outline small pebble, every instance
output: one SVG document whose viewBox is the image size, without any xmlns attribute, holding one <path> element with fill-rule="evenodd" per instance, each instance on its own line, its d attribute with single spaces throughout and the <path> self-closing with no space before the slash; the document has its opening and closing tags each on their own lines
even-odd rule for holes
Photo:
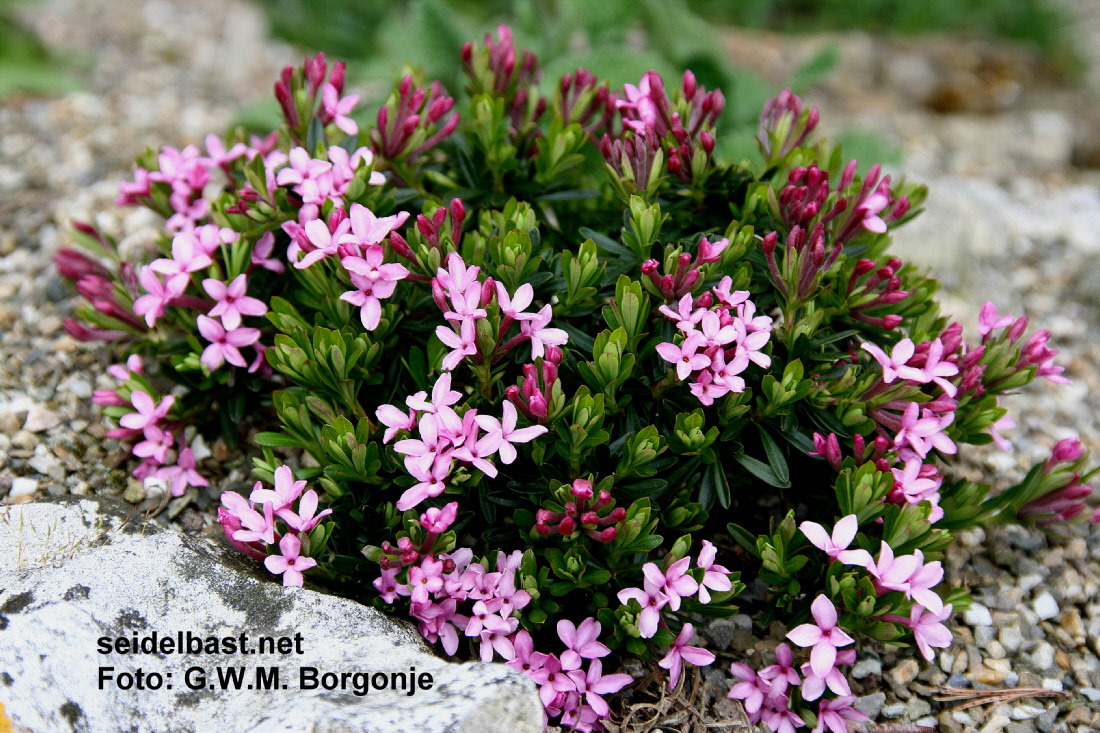
<svg viewBox="0 0 1100 733">
<path fill-rule="evenodd" d="M 1032 608 L 1041 620 L 1047 620 L 1055 618 L 1058 614 L 1060 610 L 1057 602 L 1051 593 L 1045 591 L 1033 600 Z"/>
<path fill-rule="evenodd" d="M 880 676 L 882 673 L 882 662 L 874 658 L 865 658 L 858 661 L 853 667 L 851 671 L 851 676 L 857 680 L 861 680 L 871 676 Z"/>
<path fill-rule="evenodd" d="M 990 612 L 987 607 L 979 603 L 973 603 L 964 613 L 964 621 L 968 626 L 975 627 L 985 626 L 990 627 L 993 625 L 993 620 Z"/>
<path fill-rule="evenodd" d="M 19 498 L 33 495 L 37 491 L 38 485 L 38 481 L 33 479 L 22 477 L 17 477 L 12 480 L 11 488 L 8 495 L 12 498 Z"/>
<path fill-rule="evenodd" d="M 868 716 L 871 721 L 876 720 L 880 715 L 886 699 L 886 694 L 882 692 L 878 692 L 873 694 L 859 697 L 852 705 Z"/>
<path fill-rule="evenodd" d="M 906 716 L 908 709 L 905 703 L 898 702 L 882 707 L 881 712 L 883 718 L 890 719 L 897 719 Z"/>
</svg>

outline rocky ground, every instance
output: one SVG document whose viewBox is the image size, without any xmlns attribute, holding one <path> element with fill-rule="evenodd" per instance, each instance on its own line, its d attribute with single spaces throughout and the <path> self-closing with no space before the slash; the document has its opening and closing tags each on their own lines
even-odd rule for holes
<svg viewBox="0 0 1100 733">
<path fill-rule="evenodd" d="M 796 40 L 730 32 L 730 54 L 758 67 L 777 84 L 826 43 L 840 43 L 841 65 L 810 96 L 830 132 L 849 125 L 873 131 L 901 150 L 900 173 L 931 186 L 926 214 L 898 234 L 898 255 L 928 267 L 944 283 L 946 307 L 973 332 L 978 308 L 986 298 L 1051 330 L 1072 387 L 1043 384 L 1007 402 L 1020 427 L 1008 432 L 1014 451 L 970 451 L 967 467 L 1007 485 L 1062 437 L 1077 436 L 1092 450 L 1100 450 L 1100 200 L 1099 57 L 1075 86 L 1060 82 L 1026 49 L 957 39 L 916 42 L 846 34 Z M 20 8 L 24 17 L 52 48 L 87 54 L 91 64 L 81 92 L 57 98 L 21 97 L 0 103 L 0 498 L 10 504 L 51 496 L 98 494 L 121 497 L 143 510 L 159 508 L 160 500 L 128 477 L 127 453 L 108 439 L 91 391 L 110 386 L 108 353 L 65 336 L 62 321 L 80 302 L 49 262 L 71 220 L 90 220 L 132 248 L 154 237 L 156 222 L 144 213 L 111 207 L 118 181 L 128 176 L 132 159 L 148 145 L 187 144 L 226 127 L 241 108 L 265 96 L 279 68 L 299 55 L 267 39 L 261 13 L 241 1 L 115 0 L 108 10 L 102 0 L 53 0 Z M 860 705 L 877 723 L 963 729 L 972 725 L 986 733 L 1089 733 L 1100 726 L 1100 529 L 1078 527 L 1057 538 L 1015 528 L 962 533 L 947 562 L 948 582 L 973 589 L 977 603 L 956 621 L 956 644 L 931 665 L 907 652 L 867 649 L 852 674 Z M 703 714 L 688 713 L 675 700 L 651 701 L 640 693 L 625 704 L 642 706 L 622 730 L 692 730 L 706 720 L 736 721 L 739 711 L 724 695 L 732 682 L 725 672 L 734 658 L 762 664 L 785 630 L 752 628 L 747 616 L 711 624 L 702 635 L 722 661 L 676 693 Z M 248 484 L 247 461 L 216 442 L 198 456 L 219 478 L 209 490 L 175 500 L 164 514 L 185 531 L 209 526 L 209 508 L 221 490 Z M 1100 53 L 1100 2 L 1069 0 L 1087 56 Z M 985 692 L 986 706 L 953 712 L 935 698 L 938 684 Z M 1043 690 L 1002 704 L 990 691 L 1023 688 Z"/>
</svg>

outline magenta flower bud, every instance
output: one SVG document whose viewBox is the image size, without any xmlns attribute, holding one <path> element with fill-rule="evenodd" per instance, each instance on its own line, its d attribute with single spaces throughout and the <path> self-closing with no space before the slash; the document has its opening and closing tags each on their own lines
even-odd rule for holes
<svg viewBox="0 0 1100 733">
<path fill-rule="evenodd" d="M 119 275 L 127 291 L 132 298 L 138 298 L 142 291 L 137 271 L 133 263 L 129 262 L 123 262 L 120 266 L 119 271 Z"/>
<path fill-rule="evenodd" d="M 466 215 L 466 211 L 463 203 L 460 198 L 454 198 L 450 204 L 450 212 L 452 228 L 452 236 L 455 237 L 455 233 L 461 231 Z"/>
<path fill-rule="evenodd" d="M 344 90 L 345 82 L 345 71 L 346 65 L 343 61 L 335 62 L 329 81 L 335 88 L 338 95 L 342 95 Z"/>
<path fill-rule="evenodd" d="M 93 402 L 97 404 L 112 406 L 129 406 L 131 403 L 123 399 L 113 390 L 107 389 L 96 389 L 93 394 Z"/>
<path fill-rule="evenodd" d="M 83 342 L 97 341 L 112 342 L 123 338 L 128 335 L 126 332 L 115 330 L 88 328 L 80 324 L 74 319 L 70 317 L 63 318 L 63 325 L 65 330 L 68 335 L 77 340 Z"/>
<path fill-rule="evenodd" d="M 617 529 L 614 527 L 609 527 L 593 535 L 593 538 L 602 543 L 610 543 L 617 537 Z"/>
<path fill-rule="evenodd" d="M 76 283 L 76 288 L 79 294 L 90 301 L 100 299 L 114 299 L 113 292 L 113 285 L 106 279 L 97 275 L 90 274 L 82 277 Z"/>
<path fill-rule="evenodd" d="M 541 419 L 547 417 L 549 405 L 545 397 L 540 393 L 536 392 L 529 398 L 530 405 L 529 410 L 532 417 Z"/>
<path fill-rule="evenodd" d="M 1084 449 L 1081 443 L 1075 438 L 1067 438 L 1057 442 L 1052 451 L 1052 456 L 1047 466 L 1053 465 L 1055 463 L 1078 461 L 1084 454 Z"/>
<path fill-rule="evenodd" d="M 860 259 L 853 269 L 853 275 L 859 277 L 870 272 L 876 268 L 876 263 L 868 259 Z"/>
<path fill-rule="evenodd" d="M 58 268 L 60 274 L 67 279 L 76 281 L 85 276 L 93 275 L 103 279 L 110 278 L 111 274 L 107 268 L 96 262 L 82 252 L 68 247 L 63 247 L 58 249 L 53 259 Z"/>
<path fill-rule="evenodd" d="M 584 513 L 581 517 L 580 522 L 582 526 L 590 526 L 592 527 L 599 526 L 600 518 L 597 513 L 593 511 L 589 511 Z"/>
<path fill-rule="evenodd" d="M 768 256 L 772 256 L 776 248 L 778 239 L 778 233 L 774 231 L 767 233 L 763 239 L 761 244 L 763 252 Z"/>
<path fill-rule="evenodd" d="M 460 55 L 463 64 L 469 67 L 472 65 L 473 43 L 468 41 L 463 44 Z"/>
<path fill-rule="evenodd" d="M 678 151 L 675 149 L 669 149 L 669 157 L 667 166 L 670 173 L 677 174 L 682 170 L 682 163 L 680 159 Z"/>
<path fill-rule="evenodd" d="M 388 121 L 388 108 L 384 106 L 379 109 L 377 116 L 377 126 L 384 135 L 387 129 Z"/>
<path fill-rule="evenodd" d="M 1027 317 L 1020 317 L 1012 324 L 1007 333 L 1007 340 L 1010 342 L 1014 342 L 1020 339 L 1026 330 L 1028 323 Z"/>
<path fill-rule="evenodd" d="M 342 208 L 336 208 L 330 215 L 327 223 L 330 233 L 334 233 L 341 223 L 349 218 L 348 212 Z"/>
<path fill-rule="evenodd" d="M 487 277 L 485 281 L 482 285 L 482 289 L 480 299 L 480 303 L 483 308 L 487 307 L 493 300 L 495 296 L 495 280 L 491 277 Z"/>
<path fill-rule="evenodd" d="M 435 123 L 440 119 L 448 112 L 452 109 L 454 103 L 454 99 L 450 97 L 442 97 L 433 101 L 428 110 L 428 119 L 430 123 Z"/>
<path fill-rule="evenodd" d="M 274 92 L 287 123 L 292 127 L 298 127 L 300 122 L 296 107 L 294 103 L 287 83 L 280 81 L 275 83 L 274 88 Z"/>
<path fill-rule="evenodd" d="M 451 502 L 441 509 L 436 507 L 429 508 L 425 513 L 420 516 L 420 521 L 423 528 L 429 532 L 435 534 L 440 534 L 446 531 L 457 518 L 458 502 Z"/>
<path fill-rule="evenodd" d="M 550 528 L 544 523 L 538 521 L 534 528 L 535 532 L 541 536 L 548 536 L 551 532 Z"/>
<path fill-rule="evenodd" d="M 305 77 L 309 87 L 309 94 L 313 96 L 324 82 L 324 80 L 327 70 L 327 66 L 323 52 L 318 52 L 316 56 L 312 59 L 306 59 L 304 66 Z"/>
<path fill-rule="evenodd" d="M 892 330 L 902 323 L 904 319 L 899 315 L 892 314 L 882 318 L 882 327 L 887 330 Z"/>
<path fill-rule="evenodd" d="M 405 119 L 402 125 L 402 131 L 405 136 L 411 136 L 419 125 L 420 121 L 420 116 L 416 114 L 412 114 Z"/>
<path fill-rule="evenodd" d="M 682 83 L 683 92 L 685 99 L 690 100 L 695 97 L 697 90 L 697 83 L 694 74 L 689 70 L 685 70 Z"/>
<path fill-rule="evenodd" d="M 577 479 L 572 484 L 571 492 L 573 496 L 587 501 L 593 497 L 593 481 L 589 480 Z"/>
<path fill-rule="evenodd" d="M 566 516 L 559 524 L 557 529 L 559 533 L 564 536 L 572 534 L 576 528 L 576 522 L 574 518 Z"/>
<path fill-rule="evenodd" d="M 433 277 L 431 280 L 431 288 L 433 300 L 442 312 L 448 312 L 450 307 L 443 287 L 437 278 Z"/>
<path fill-rule="evenodd" d="M 399 255 L 410 261 L 415 261 L 415 256 L 405 239 L 398 232 L 391 232 L 389 239 L 392 249 Z"/>
<path fill-rule="evenodd" d="M 573 75 L 567 72 L 563 75 L 559 81 L 559 87 L 560 93 L 564 96 L 568 91 L 572 85 L 573 81 Z"/>
<path fill-rule="evenodd" d="M 602 521 L 604 524 L 611 523 L 618 523 L 625 519 L 627 512 L 625 508 L 621 507 L 617 507 Z"/>
<path fill-rule="evenodd" d="M 543 384 L 544 384 L 548 390 L 558 378 L 558 365 L 550 361 L 544 359 L 542 363 Z"/>
<path fill-rule="evenodd" d="M 545 350 L 544 363 L 549 362 L 555 365 L 555 366 L 560 365 L 563 357 L 563 353 L 559 347 L 551 345 L 546 345 Z M 555 380 L 556 378 L 556 371 L 555 373 Z"/>
<path fill-rule="evenodd" d="M 961 358 L 958 363 L 960 370 L 974 368 L 984 355 L 985 349 L 984 345 L 976 348 L 970 351 Z"/>
</svg>

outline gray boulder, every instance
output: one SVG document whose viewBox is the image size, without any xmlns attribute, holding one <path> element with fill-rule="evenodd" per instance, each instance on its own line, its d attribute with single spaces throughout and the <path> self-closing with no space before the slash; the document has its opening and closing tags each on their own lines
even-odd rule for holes
<svg viewBox="0 0 1100 733">
<path fill-rule="evenodd" d="M 403 731 L 541 731 L 542 709 L 532 681 L 500 664 L 451 664 L 431 654 L 414 627 L 354 602 L 302 588 L 287 588 L 256 571 L 256 565 L 210 539 L 188 537 L 143 521 L 131 508 L 113 501 L 83 499 L 12 506 L 0 510 L 0 701 L 18 731 L 349 731 L 393 733 Z"/>
</svg>

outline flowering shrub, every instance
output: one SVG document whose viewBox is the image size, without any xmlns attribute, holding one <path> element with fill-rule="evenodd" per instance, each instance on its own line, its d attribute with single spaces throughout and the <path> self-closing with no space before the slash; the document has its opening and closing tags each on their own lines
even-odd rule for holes
<svg viewBox="0 0 1100 733">
<path fill-rule="evenodd" d="M 763 625 L 779 619 L 790 629 L 773 665 L 757 671 L 735 663 L 732 696 L 776 731 L 806 726 L 839 732 L 860 716 L 841 668 L 854 662 L 858 638 L 916 647 L 928 659 L 952 640 L 944 622 L 967 601 L 965 591 L 943 587 L 941 559 L 955 530 L 982 522 L 1018 521 L 1049 525 L 1085 519 L 1086 455 L 1076 440 L 1064 441 L 1019 484 L 999 493 L 949 473 L 960 445 L 996 442 L 1008 418 L 997 399 L 1040 377 L 1065 383 L 1043 330 L 1026 337 L 1027 322 L 983 307 L 976 343 L 937 311 L 935 283 L 887 253 L 891 229 L 914 215 L 925 191 L 843 159 L 839 149 L 813 139 L 818 114 L 786 90 L 764 108 L 759 133 L 763 164 L 723 162 L 713 155 L 724 96 L 699 86 L 689 71 L 671 92 L 653 71 L 620 92 L 583 69 L 541 88 L 536 58 L 516 51 L 505 28 L 462 52 L 468 94 L 457 101 L 438 85 L 402 79 L 368 128 L 361 129 L 340 63 L 330 70 L 321 55 L 285 71 L 274 87 L 286 123 L 265 137 L 206 138 L 206 151 L 166 148 L 143 155 L 117 203 L 149 207 L 166 220 L 159 251 L 140 261 L 122 260 L 110 239 L 81 223 L 74 233 L 101 258 L 62 249 L 57 264 L 90 303 L 66 328 L 76 337 L 123 343 L 130 357 L 111 371 L 120 387 L 94 395 L 139 459 L 134 476 L 166 482 L 175 496 L 205 483 L 183 438 L 184 425 L 217 423 L 231 441 L 245 417 L 262 426 L 252 494 L 223 493 L 219 518 L 232 544 L 293 586 L 309 576 L 416 621 L 424 637 L 448 654 L 504 661 L 535 680 L 548 717 L 579 730 L 597 729 L 630 676 L 612 671 L 626 654 L 654 661 L 675 685 L 686 664 L 711 665 L 714 653 L 691 644 L 697 622 L 746 609 Z M 302 452 L 313 458 L 294 471 L 282 461 Z"/>
</svg>

